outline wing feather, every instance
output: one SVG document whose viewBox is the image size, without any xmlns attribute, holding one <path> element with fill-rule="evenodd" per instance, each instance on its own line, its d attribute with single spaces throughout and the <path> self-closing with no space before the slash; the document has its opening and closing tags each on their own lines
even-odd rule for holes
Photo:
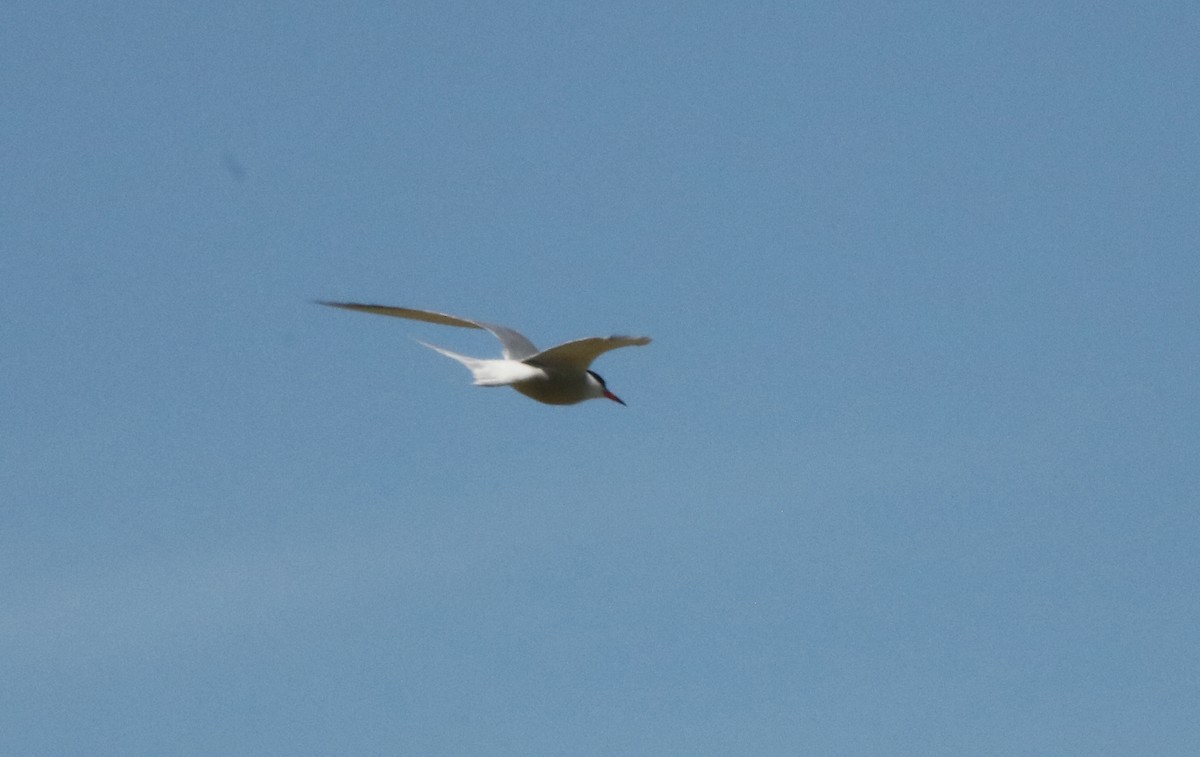
<svg viewBox="0 0 1200 757">
<path fill-rule="evenodd" d="M 591 337 L 567 342 L 548 349 L 525 359 L 526 363 L 548 367 L 559 367 L 582 371 L 587 369 L 595 359 L 606 352 L 628 346 L 642 346 L 651 343 L 650 337 L 636 337 L 615 335 L 608 337 Z"/>
<path fill-rule="evenodd" d="M 503 347 L 504 358 L 514 360 L 523 360 L 536 354 L 538 350 L 525 336 L 512 329 L 507 327 L 431 311 L 382 305 L 323 301 L 318 301 L 318 304 L 350 310 L 403 318 L 442 325 L 487 330 L 499 339 Z"/>
</svg>

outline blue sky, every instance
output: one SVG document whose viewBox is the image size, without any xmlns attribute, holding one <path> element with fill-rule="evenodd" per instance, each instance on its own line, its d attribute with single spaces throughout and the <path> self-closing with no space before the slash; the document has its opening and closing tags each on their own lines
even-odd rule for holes
<svg viewBox="0 0 1200 757">
<path fill-rule="evenodd" d="M 1193 3 L 846 4 L 797 3 L 11 4 L 0 14 L 0 339 L 5 392 L 0 393 L 0 752 L 16 754 L 1195 754 L 1199 748 L 1200 407 L 1195 379 L 1200 360 L 1200 12 Z M 311 299 L 350 299 L 433 309 L 515 326 L 541 346 L 597 333 L 651 334 L 653 345 L 606 354 L 595 366 L 629 405 L 541 406 L 511 391 L 473 388 L 462 367 L 413 343 L 413 337 L 483 357 L 498 350 L 487 334 L 318 308 Z"/>
</svg>

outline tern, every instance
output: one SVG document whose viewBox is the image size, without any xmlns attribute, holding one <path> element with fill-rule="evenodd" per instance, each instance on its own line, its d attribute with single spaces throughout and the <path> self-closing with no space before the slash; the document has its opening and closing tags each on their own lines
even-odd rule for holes
<svg viewBox="0 0 1200 757">
<path fill-rule="evenodd" d="M 381 305 L 323 301 L 318 304 L 349 310 L 397 317 L 443 325 L 486 330 L 498 338 L 502 345 L 503 357 L 499 359 L 482 359 L 465 356 L 425 342 L 419 343 L 461 363 L 470 370 L 476 386 L 509 386 L 524 395 L 542 403 L 554 405 L 576 404 L 591 399 L 606 398 L 622 405 L 627 404 L 610 391 L 602 377 L 590 369 L 591 363 L 603 353 L 626 346 L 641 346 L 649 343 L 651 338 L 616 335 L 607 337 L 590 337 L 566 342 L 545 350 L 539 350 L 523 335 L 508 327 L 430 311 Z"/>
</svg>

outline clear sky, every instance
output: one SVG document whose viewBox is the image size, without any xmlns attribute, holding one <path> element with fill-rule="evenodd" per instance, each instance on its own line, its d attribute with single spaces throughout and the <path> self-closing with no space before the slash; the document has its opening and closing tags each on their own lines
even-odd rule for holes
<svg viewBox="0 0 1200 757">
<path fill-rule="evenodd" d="M 843 3 L 13 3 L 0 10 L 0 750 L 15 755 L 445 754 L 1200 755 L 1200 7 L 1194 2 Z M 510 390 L 473 388 L 464 368 L 414 343 L 414 337 L 480 357 L 499 353 L 489 334 L 320 308 L 311 299 L 369 301 L 431 309 L 516 326 L 541 347 L 585 335 L 650 334 L 653 345 L 606 354 L 595 366 L 628 405 L 542 406 Z"/>
</svg>

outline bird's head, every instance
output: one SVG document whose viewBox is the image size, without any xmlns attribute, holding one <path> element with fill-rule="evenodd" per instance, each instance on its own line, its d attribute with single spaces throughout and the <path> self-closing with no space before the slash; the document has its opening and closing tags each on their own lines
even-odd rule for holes
<svg viewBox="0 0 1200 757">
<path fill-rule="evenodd" d="M 589 382 L 595 391 L 596 398 L 603 397 L 611 400 L 623 405 L 627 404 L 608 389 L 606 383 L 602 377 L 594 371 L 588 370 L 587 374 L 589 378 Z"/>
</svg>

